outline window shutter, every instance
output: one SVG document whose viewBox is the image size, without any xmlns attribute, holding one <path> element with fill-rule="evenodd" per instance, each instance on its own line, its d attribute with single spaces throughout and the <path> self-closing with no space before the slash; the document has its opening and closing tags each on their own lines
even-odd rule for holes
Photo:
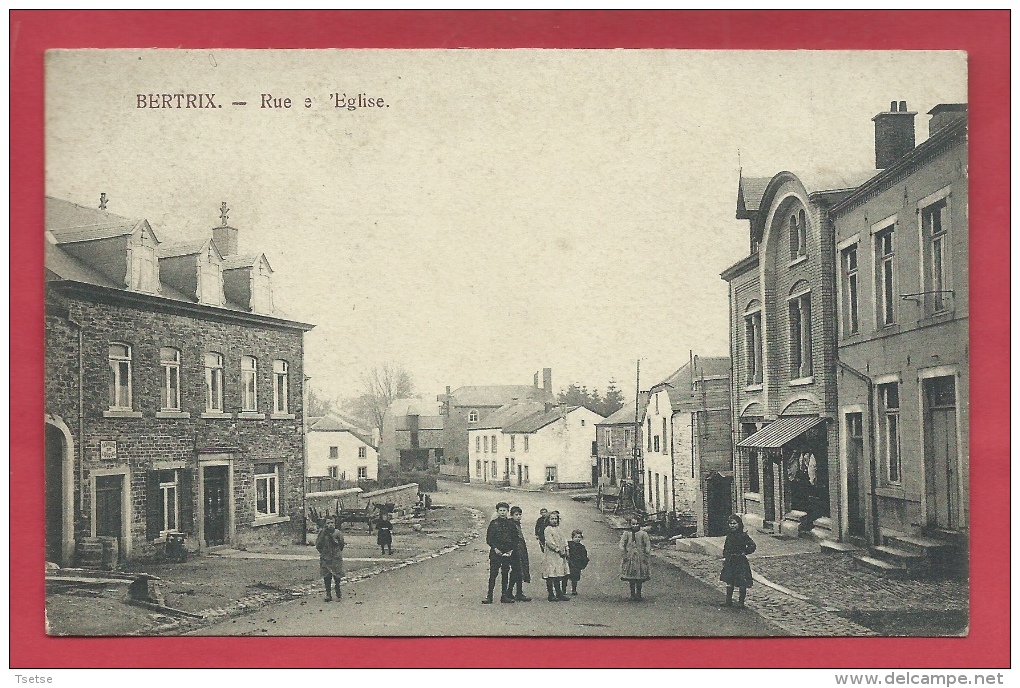
<svg viewBox="0 0 1020 688">
<path fill-rule="evenodd" d="M 146 484 L 146 538 L 151 541 L 158 538 L 162 527 L 163 508 L 160 487 L 160 474 L 158 470 L 151 470 L 147 473 Z"/>
<path fill-rule="evenodd" d="M 179 530 L 186 533 L 194 534 L 194 516 L 192 482 L 193 469 L 181 469 L 179 473 L 178 495 L 180 519 Z"/>
</svg>

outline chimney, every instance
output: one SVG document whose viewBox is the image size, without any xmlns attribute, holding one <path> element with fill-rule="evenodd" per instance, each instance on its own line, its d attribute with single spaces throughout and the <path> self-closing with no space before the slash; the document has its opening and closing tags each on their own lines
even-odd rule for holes
<svg viewBox="0 0 1020 688">
<path fill-rule="evenodd" d="M 893 164 L 913 149 L 915 145 L 914 120 L 916 112 L 908 112 L 906 101 L 891 101 L 889 112 L 881 112 L 871 119 L 875 122 L 875 165 L 877 169 L 885 169 Z"/>
<path fill-rule="evenodd" d="M 534 374 L 533 383 L 533 387 L 538 390 L 539 384 L 539 372 L 535 371 L 537 372 Z"/>
<path fill-rule="evenodd" d="M 543 368 L 542 373 L 543 384 L 543 388 L 548 394 L 552 394 L 552 368 Z"/>
<path fill-rule="evenodd" d="M 927 113 L 932 116 L 929 122 L 929 138 L 950 124 L 961 119 L 965 119 L 967 115 L 967 103 L 952 103 L 950 104 L 938 104 Z"/>
<path fill-rule="evenodd" d="M 222 202 L 220 210 L 221 225 L 213 228 L 213 242 L 224 257 L 238 254 L 238 229 L 228 226 L 228 210 L 226 202 Z"/>
</svg>

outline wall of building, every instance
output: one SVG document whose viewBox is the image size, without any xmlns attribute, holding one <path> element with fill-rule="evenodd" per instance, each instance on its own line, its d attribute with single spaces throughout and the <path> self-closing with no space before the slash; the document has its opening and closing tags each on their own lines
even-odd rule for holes
<svg viewBox="0 0 1020 688">
<path fill-rule="evenodd" d="M 917 532 L 929 520 L 924 512 L 926 474 L 922 390 L 921 377 L 945 374 L 955 376 L 961 521 L 965 529 L 969 519 L 969 282 L 967 145 L 962 138 L 956 145 L 932 157 L 903 180 L 835 218 L 836 241 L 843 247 L 856 242 L 859 280 L 859 332 L 855 335 L 842 326 L 839 333 L 839 360 L 874 381 L 899 380 L 902 481 L 891 483 L 881 450 L 877 461 L 878 493 L 876 498 L 879 523 L 884 532 Z M 951 305 L 945 314 L 935 315 L 925 308 L 924 296 L 913 300 L 895 299 L 896 324 L 880 328 L 876 320 L 876 300 L 874 226 L 894 216 L 896 294 L 919 294 L 927 289 L 922 273 L 921 209 L 932 195 L 948 192 L 949 222 L 947 256 Z M 869 425 L 867 384 L 846 371 L 839 378 L 839 397 L 841 445 L 847 443 L 845 413 L 860 412 L 864 415 L 864 469 L 869 465 L 878 429 Z M 844 313 L 843 275 L 840 269 L 840 313 Z M 846 485 L 846 465 L 842 465 L 842 482 Z M 867 514 L 870 523 L 872 512 L 869 500 Z M 871 399 L 876 411 L 878 417 L 877 397 Z M 870 481 L 863 483 L 870 494 Z"/>
<path fill-rule="evenodd" d="M 644 477 L 642 484 L 648 512 L 668 511 L 672 508 L 670 494 L 674 484 L 671 448 L 674 441 L 683 441 L 675 435 L 672 422 L 673 411 L 666 388 L 653 388 L 650 393 L 648 404 L 645 411 L 644 434 Z M 663 425 L 664 421 L 666 425 L 666 437 L 663 436 Z M 664 484 L 664 480 L 669 480 L 669 489 Z M 659 446 L 656 450 L 656 440 Z"/>
<path fill-rule="evenodd" d="M 597 431 L 597 453 L 600 467 L 600 484 L 611 485 L 614 472 L 611 464 L 615 464 L 615 477 L 617 485 L 621 479 L 630 479 L 630 476 L 625 474 L 624 460 L 630 462 L 634 459 L 635 437 L 638 448 L 642 448 L 641 442 L 642 434 L 639 425 L 629 423 L 620 425 L 599 425 Z"/>
<path fill-rule="evenodd" d="M 45 396 L 47 413 L 60 417 L 77 434 L 77 333 L 63 313 L 82 325 L 84 346 L 83 388 L 84 438 L 80 438 L 83 486 L 76 469 L 76 536 L 91 535 L 91 479 L 94 471 L 125 471 L 131 499 L 129 518 L 130 541 L 121 547 L 135 554 L 143 553 L 147 544 L 147 475 L 155 467 L 173 467 L 189 472 L 194 484 L 190 495 L 182 495 L 182 522 L 190 512 L 192 520 L 181 524 L 194 538 L 201 510 L 197 483 L 199 455 L 211 453 L 231 455 L 235 534 L 240 539 L 249 530 L 279 530 L 280 523 L 255 524 L 255 463 L 274 463 L 280 467 L 280 514 L 284 517 L 301 506 L 303 493 L 303 456 L 302 403 L 303 370 L 302 332 L 265 326 L 235 324 L 49 294 L 46 338 L 47 367 Z M 108 346 L 113 341 L 132 345 L 132 417 L 110 417 L 109 409 L 109 377 Z M 162 372 L 158 350 L 165 346 L 181 350 L 181 404 L 184 417 L 160 417 Z M 224 355 L 224 418 L 205 418 L 204 353 L 212 350 Z M 259 358 L 258 413 L 250 418 L 241 418 L 241 357 L 246 354 Z M 289 415 L 272 418 L 272 360 L 285 359 L 289 365 Z M 115 456 L 101 457 L 102 442 L 115 442 Z"/>
<path fill-rule="evenodd" d="M 357 480 L 359 467 L 364 467 L 367 473 L 365 478 L 376 481 L 378 477 L 378 456 L 376 450 L 348 431 L 310 431 L 307 436 L 308 450 L 308 476 L 318 476 L 325 477 L 329 475 L 329 467 L 336 466 L 339 474 L 347 480 Z M 338 456 L 335 460 L 330 458 L 330 447 L 336 447 Z M 363 447 L 365 452 L 365 458 L 359 457 L 359 451 Z"/>
<path fill-rule="evenodd" d="M 528 466 L 532 484 L 544 484 L 557 487 L 591 485 L 593 460 L 591 449 L 596 437 L 596 424 L 603 417 L 585 408 L 581 407 L 569 413 L 566 418 L 553 422 L 530 435 L 529 450 L 526 464 L 523 456 L 518 458 L 521 463 Z M 553 483 L 545 483 L 546 467 L 555 467 L 557 481 Z"/>
</svg>

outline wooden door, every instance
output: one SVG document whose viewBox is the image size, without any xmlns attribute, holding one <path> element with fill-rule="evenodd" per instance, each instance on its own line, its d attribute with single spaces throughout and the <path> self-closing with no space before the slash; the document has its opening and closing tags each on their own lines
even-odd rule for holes
<svg viewBox="0 0 1020 688">
<path fill-rule="evenodd" d="M 227 525 L 229 502 L 227 466 L 206 466 L 203 470 L 204 535 L 207 546 L 220 545 L 226 542 Z"/>
<path fill-rule="evenodd" d="M 121 538 L 123 531 L 123 475 L 111 475 L 109 476 L 97 476 L 95 480 L 96 490 L 96 535 Z"/>
<path fill-rule="evenodd" d="M 865 487 L 868 483 L 862 471 L 864 462 L 863 413 L 851 413 L 846 415 L 846 430 L 847 436 L 846 455 L 848 514 L 848 534 L 852 537 L 862 537 L 866 536 Z"/>
<path fill-rule="evenodd" d="M 950 376 L 925 380 L 926 415 L 925 430 L 926 512 L 929 525 L 949 529 L 961 527 L 957 465 L 957 449 L 955 387 L 955 379 Z"/>
</svg>

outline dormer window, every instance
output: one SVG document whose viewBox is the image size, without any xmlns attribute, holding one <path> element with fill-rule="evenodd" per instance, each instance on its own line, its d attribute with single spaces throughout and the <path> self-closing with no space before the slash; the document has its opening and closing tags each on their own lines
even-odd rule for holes
<svg viewBox="0 0 1020 688">
<path fill-rule="evenodd" d="M 128 287 L 133 290 L 149 293 L 157 293 L 159 289 L 159 278 L 158 261 L 156 255 L 156 240 L 151 233 L 143 229 L 132 236 L 128 250 L 129 272 Z"/>
<path fill-rule="evenodd" d="M 264 259 L 259 261 L 253 270 L 252 281 L 253 281 L 252 310 L 257 313 L 268 314 L 273 311 L 273 306 L 271 276 L 271 270 Z"/>
<path fill-rule="evenodd" d="M 199 299 L 201 303 L 212 305 L 222 305 L 224 301 L 223 292 L 222 267 L 221 262 L 214 246 L 210 243 L 205 252 L 201 257 L 199 263 Z"/>
<path fill-rule="evenodd" d="M 468 414 L 468 423 L 474 423 L 478 422 L 479 416 L 477 410 L 471 410 Z"/>
</svg>

